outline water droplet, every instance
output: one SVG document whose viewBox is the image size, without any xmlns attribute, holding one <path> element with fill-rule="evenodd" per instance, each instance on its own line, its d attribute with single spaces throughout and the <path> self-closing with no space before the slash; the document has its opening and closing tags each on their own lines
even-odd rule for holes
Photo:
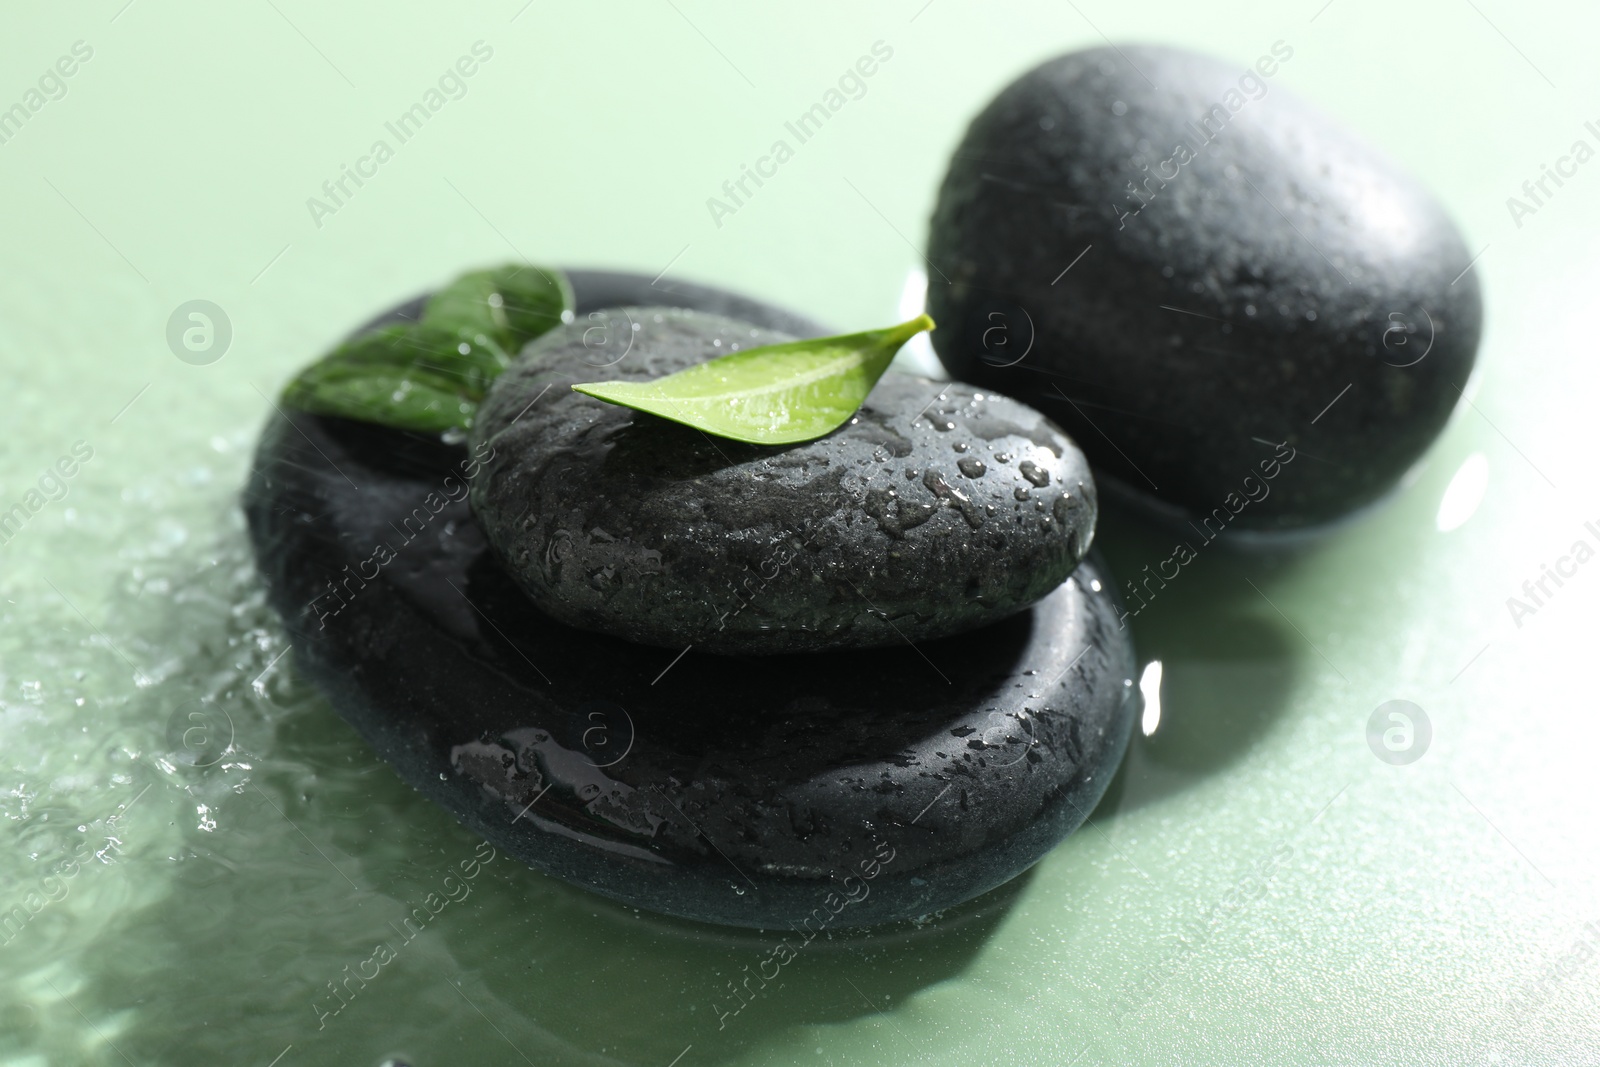
<svg viewBox="0 0 1600 1067">
<path fill-rule="evenodd" d="M 862 509 L 874 519 L 885 533 L 898 540 L 904 537 L 905 531 L 929 520 L 937 510 L 934 505 L 901 500 L 894 489 L 879 487 L 869 490 Z"/>
<path fill-rule="evenodd" d="M 1025 501 L 1030 498 L 1031 492 L 1029 488 L 1024 486 L 1014 488 L 1013 493 L 1014 499 L 1021 501 Z"/>
<path fill-rule="evenodd" d="M 978 529 L 983 521 L 983 515 L 967 495 L 951 486 L 946 480 L 935 471 L 929 470 L 924 477 L 923 484 L 941 500 L 960 511 L 963 517 L 972 529 Z"/>
<path fill-rule="evenodd" d="M 1043 487 L 1049 484 L 1050 478 L 1048 473 L 1030 460 L 1024 460 L 1019 465 L 1019 472 L 1036 487 Z"/>
<path fill-rule="evenodd" d="M 955 452 L 960 453 L 966 453 L 969 449 L 969 444 L 966 442 L 956 442 L 952 447 Z"/>
<path fill-rule="evenodd" d="M 1007 452 L 998 452 L 993 455 L 996 462 L 1003 464 L 1009 463 L 1012 458 L 1011 454 Z"/>
</svg>

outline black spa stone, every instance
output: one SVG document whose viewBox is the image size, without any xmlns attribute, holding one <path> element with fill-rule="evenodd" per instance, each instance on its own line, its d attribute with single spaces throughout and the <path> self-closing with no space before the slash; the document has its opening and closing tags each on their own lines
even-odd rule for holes
<svg viewBox="0 0 1600 1067">
<path fill-rule="evenodd" d="M 292 413 L 274 415 L 263 435 L 243 502 L 261 574 L 294 642 L 295 664 L 403 779 L 498 846 L 542 870 L 638 908 L 715 923 L 816 932 L 920 916 L 967 900 L 1022 872 L 1081 822 L 1101 797 L 1124 751 L 1136 711 L 1133 650 L 1118 620 L 1111 580 L 1093 557 L 1035 607 L 965 635 L 895 649 L 767 657 L 682 656 L 567 627 L 539 612 L 501 570 L 463 496 L 474 458 L 463 446 L 363 423 Z M 589 273 L 575 272 L 581 316 L 594 307 Z M 650 279 L 640 277 L 617 299 L 634 304 Z M 414 511 L 432 495 L 442 504 L 424 523 Z"/>
<path fill-rule="evenodd" d="M 727 654 L 803 653 L 835 648 L 897 646 L 972 629 L 1023 609 L 1062 583 L 1088 549 L 1097 512 L 1093 484 L 1084 455 L 1048 419 L 1024 405 L 968 386 L 891 373 L 880 381 L 854 419 L 823 439 L 782 448 L 741 444 L 570 391 L 573 381 L 657 378 L 730 351 L 791 339 L 724 316 L 667 308 L 627 308 L 583 318 L 534 341 L 496 382 L 473 426 L 471 447 L 484 461 L 472 484 L 472 508 L 505 566 L 540 610 L 567 624 L 646 644 Z"/>
<path fill-rule="evenodd" d="M 1023 399 L 1055 418 L 1088 451 L 1105 490 L 1129 487 L 1196 515 L 1213 514 L 1283 443 L 1309 456 L 1231 521 L 1234 528 L 1279 529 L 1322 523 L 1377 499 L 1398 482 L 1444 426 L 1472 369 L 1482 319 L 1478 283 L 1460 234 L 1434 197 L 1398 164 L 1293 95 L 1281 84 L 1294 49 L 1279 42 L 1251 70 L 1165 47 L 1098 48 L 1052 59 L 1013 82 L 976 117 L 956 151 L 932 215 L 928 256 L 937 269 L 929 295 L 936 349 L 952 375 Z"/>
</svg>

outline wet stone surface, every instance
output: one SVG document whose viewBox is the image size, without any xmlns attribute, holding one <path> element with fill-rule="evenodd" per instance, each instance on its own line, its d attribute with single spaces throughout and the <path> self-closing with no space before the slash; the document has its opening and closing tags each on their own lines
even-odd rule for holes
<svg viewBox="0 0 1600 1067">
<path fill-rule="evenodd" d="M 464 499 L 477 457 L 435 438 L 334 419 L 278 414 L 264 431 L 244 501 L 259 568 L 294 642 L 294 663 L 403 779 L 495 844 L 538 869 L 636 907 L 709 922 L 815 934 L 921 916 L 967 900 L 1021 873 L 1082 822 L 1106 789 L 1126 747 L 1137 711 L 1134 652 L 1119 619 L 1110 579 L 1093 557 L 1034 607 L 968 633 L 911 647 L 762 657 L 683 656 L 564 626 L 536 609 L 505 574 Z M 582 312 L 597 299 L 581 272 L 573 277 Z"/>
<path fill-rule="evenodd" d="M 962 632 L 1014 613 L 1059 586 L 1090 546 L 1096 514 L 1095 489 L 1082 453 L 1050 421 L 1024 405 L 969 386 L 889 373 L 850 422 L 821 440 L 783 447 L 746 445 L 571 392 L 573 381 L 656 378 L 732 350 L 790 339 L 734 320 L 680 309 L 628 308 L 581 320 L 534 342 L 496 384 L 473 429 L 472 448 L 485 460 L 473 483 L 472 506 L 507 569 L 542 610 L 571 625 L 662 647 L 742 655 L 891 646 Z"/>
<path fill-rule="evenodd" d="M 1395 485 L 1437 436 L 1468 382 L 1483 315 L 1471 254 L 1438 201 L 1400 166 L 1286 90 L 1279 68 L 1294 50 L 1281 41 L 1250 70 L 1160 46 L 1088 50 L 1052 59 L 1011 84 L 976 117 L 953 157 L 930 224 L 929 254 L 941 277 L 930 287 L 928 310 L 940 324 L 931 341 L 954 377 L 999 390 L 1044 410 L 1085 447 L 1099 475 L 1196 516 L 1209 515 L 1280 446 L 1313 457 L 1272 485 L 1270 494 L 1230 521 L 1235 528 L 1282 529 L 1323 523 L 1377 499 Z"/>
</svg>

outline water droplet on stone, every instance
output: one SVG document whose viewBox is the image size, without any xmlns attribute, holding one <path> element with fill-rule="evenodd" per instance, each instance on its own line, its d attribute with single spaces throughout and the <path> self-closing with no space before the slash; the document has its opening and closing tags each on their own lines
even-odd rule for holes
<svg viewBox="0 0 1600 1067">
<path fill-rule="evenodd" d="M 1036 487 L 1043 487 L 1049 484 L 1050 477 L 1048 473 L 1030 460 L 1024 460 L 1019 465 L 1019 472 Z"/>
<path fill-rule="evenodd" d="M 923 478 L 923 484 L 937 497 L 948 505 L 957 509 L 972 529 L 978 529 L 983 521 L 983 515 L 978 508 L 965 493 L 951 486 L 943 477 L 933 470 L 929 470 Z"/>
<path fill-rule="evenodd" d="M 958 461 L 957 465 L 962 474 L 969 478 L 980 478 L 986 473 L 987 467 L 982 461 L 973 457 L 967 457 Z"/>
</svg>

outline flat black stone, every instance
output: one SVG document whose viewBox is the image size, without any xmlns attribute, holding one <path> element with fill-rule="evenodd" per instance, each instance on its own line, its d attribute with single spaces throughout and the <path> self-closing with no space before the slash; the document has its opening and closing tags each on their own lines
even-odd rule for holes
<svg viewBox="0 0 1600 1067">
<path fill-rule="evenodd" d="M 734 442 L 571 391 L 574 381 L 655 379 L 733 350 L 793 339 L 728 317 L 669 308 L 627 308 L 585 317 L 535 340 L 497 381 L 474 423 L 470 446 L 485 461 L 472 483 L 472 509 L 503 563 L 540 610 L 569 625 L 645 644 L 725 654 L 808 653 L 830 649 L 900 646 L 970 630 L 1020 611 L 1064 582 L 1090 546 L 1096 515 L 1095 487 L 1084 455 L 1048 419 L 1025 405 L 969 386 L 894 373 L 884 376 L 850 422 L 819 440 L 777 448 Z"/>
<path fill-rule="evenodd" d="M 750 658 L 674 654 L 572 629 L 539 614 L 499 567 L 461 495 L 467 450 L 427 437 L 344 420 L 277 415 L 265 429 L 244 503 L 261 573 L 294 642 L 296 664 L 402 778 L 496 844 L 537 868 L 633 906 L 703 921 L 766 928 L 870 925 L 930 913 L 978 895 L 1025 870 L 1085 818 L 1107 786 L 1127 744 L 1136 710 L 1133 649 L 1118 622 L 1111 581 L 1092 558 L 1036 607 L 988 628 L 914 648 Z M 573 277 L 582 312 L 592 309 L 586 277 Z"/>
<path fill-rule="evenodd" d="M 1395 163 L 1259 73 L 1241 91 L 1242 68 L 1169 48 L 1124 46 L 1073 53 L 1049 61 L 1012 83 L 978 115 L 960 144 L 937 199 L 928 252 L 943 278 L 929 288 L 929 311 L 940 324 L 932 343 L 953 375 L 1025 400 L 1055 418 L 1112 479 L 1203 516 L 1226 504 L 1280 441 L 1308 455 L 1229 522 L 1233 528 L 1290 528 L 1332 520 L 1384 495 L 1423 454 L 1453 410 L 1473 364 L 1482 320 L 1479 290 L 1462 237 L 1432 195 Z"/>
</svg>

